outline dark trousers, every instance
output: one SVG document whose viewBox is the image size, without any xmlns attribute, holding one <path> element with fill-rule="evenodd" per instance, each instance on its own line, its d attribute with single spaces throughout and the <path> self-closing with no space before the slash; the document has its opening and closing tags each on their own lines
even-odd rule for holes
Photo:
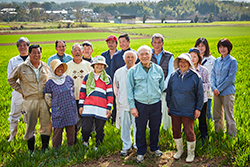
<svg viewBox="0 0 250 167">
<path fill-rule="evenodd" d="M 207 115 L 207 104 L 209 103 L 205 102 L 201 111 L 200 117 L 198 118 L 199 122 L 199 129 L 201 133 L 201 138 L 206 138 L 204 137 L 208 136 L 207 119 L 206 121 Z"/>
<path fill-rule="evenodd" d="M 61 128 L 54 128 L 53 139 L 52 137 L 53 147 L 58 148 L 61 146 L 62 140 L 62 136 L 63 130 L 65 127 L 66 131 L 67 143 L 69 147 L 73 146 L 75 139 L 75 125 L 71 126 L 68 126 Z"/>
<path fill-rule="evenodd" d="M 77 111 L 78 115 L 77 113 L 78 119 L 77 124 L 75 126 L 75 140 L 74 144 L 76 144 L 77 140 L 77 136 L 78 132 L 82 126 L 81 114 L 80 116 L 79 111 L 79 100 L 76 100 L 77 107 Z"/>
<path fill-rule="evenodd" d="M 104 126 L 106 121 L 104 120 L 92 117 L 82 117 L 82 136 L 84 141 L 87 142 L 88 142 L 90 135 L 91 131 L 92 133 L 93 127 L 93 123 L 95 123 L 96 137 L 96 146 L 98 146 L 103 142 L 104 134 Z"/>
<path fill-rule="evenodd" d="M 159 149 L 158 143 L 159 139 L 159 133 L 161 122 L 162 113 L 161 112 L 161 101 L 157 102 L 158 103 L 148 105 L 135 101 L 135 105 L 138 111 L 139 115 L 139 117 L 136 117 L 135 120 L 137 130 L 136 131 L 136 144 L 138 149 L 137 150 L 138 155 L 143 155 L 146 153 L 147 149 L 146 137 L 146 133 L 147 123 L 149 119 L 150 137 L 150 147 L 151 151 L 155 151 Z"/>
<path fill-rule="evenodd" d="M 113 107 L 111 115 L 111 121 L 113 125 L 116 121 L 116 116 L 117 112 L 116 105 L 116 96 L 114 96 L 113 105 Z"/>
</svg>

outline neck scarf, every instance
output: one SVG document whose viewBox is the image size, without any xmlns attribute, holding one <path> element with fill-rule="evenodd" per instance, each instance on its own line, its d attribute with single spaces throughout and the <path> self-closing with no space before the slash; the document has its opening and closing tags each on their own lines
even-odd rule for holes
<svg viewBox="0 0 250 167">
<path fill-rule="evenodd" d="M 95 89 L 96 85 L 95 84 L 95 80 L 94 73 L 95 72 L 91 71 L 88 76 L 88 78 L 86 82 L 86 92 L 87 98 Z M 108 77 L 105 71 L 106 70 L 102 70 L 102 71 L 99 78 L 100 79 L 107 84 L 110 82 Z"/>
<path fill-rule="evenodd" d="M 65 81 L 66 76 L 64 72 L 62 76 L 59 76 L 55 74 L 52 72 L 51 71 L 49 78 L 50 79 L 52 79 L 54 83 L 56 83 L 58 85 L 62 85 Z"/>
</svg>

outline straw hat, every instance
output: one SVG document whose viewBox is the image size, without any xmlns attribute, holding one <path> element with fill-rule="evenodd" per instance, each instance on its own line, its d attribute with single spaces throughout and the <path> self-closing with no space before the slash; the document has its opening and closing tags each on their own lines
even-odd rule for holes
<svg viewBox="0 0 250 167">
<path fill-rule="evenodd" d="M 183 59 L 188 61 L 190 65 L 190 67 L 188 68 L 194 69 L 193 63 L 192 63 L 190 54 L 186 53 L 182 53 L 182 54 L 175 58 L 173 64 L 173 65 L 176 70 L 179 66 L 179 64 L 178 64 L 180 59 Z"/>
<path fill-rule="evenodd" d="M 64 71 L 63 72 L 64 74 L 67 69 L 67 64 L 66 63 L 62 63 L 59 59 L 55 59 L 50 62 L 51 69 L 52 67 L 52 72 L 55 73 L 56 68 L 62 64 L 64 67 Z"/>
<path fill-rule="evenodd" d="M 94 64 L 99 64 L 97 63 L 105 65 L 104 69 L 105 68 L 109 67 L 108 66 L 106 63 L 106 61 L 105 57 L 101 56 L 97 56 L 93 58 L 93 63 L 92 61 L 91 65 L 94 69 Z"/>
</svg>

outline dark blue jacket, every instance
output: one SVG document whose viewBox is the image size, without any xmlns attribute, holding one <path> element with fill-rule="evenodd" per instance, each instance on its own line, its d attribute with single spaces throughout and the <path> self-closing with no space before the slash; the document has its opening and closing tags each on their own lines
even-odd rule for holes
<svg viewBox="0 0 250 167">
<path fill-rule="evenodd" d="M 111 72 L 111 61 L 110 54 L 109 50 L 106 51 L 101 54 L 101 56 L 105 57 L 106 61 L 106 63 L 108 66 L 109 67 L 105 69 L 106 73 L 110 76 Z M 118 51 L 117 49 L 116 52 Z"/>
<path fill-rule="evenodd" d="M 182 75 L 179 70 L 178 70 L 171 74 L 168 85 L 167 89 L 167 93 L 166 97 L 167 105 L 169 108 L 169 115 L 174 114 L 172 115 L 179 116 L 185 116 L 190 118 L 194 120 L 194 113 L 196 109 L 201 111 L 204 101 L 204 95 L 202 81 L 201 77 L 195 71 L 191 70 L 182 77 Z"/>
<path fill-rule="evenodd" d="M 112 58 L 111 63 L 111 73 L 110 75 L 113 81 L 113 79 L 115 71 L 121 67 L 123 67 L 125 64 L 123 57 L 124 52 L 128 51 L 129 50 L 135 51 L 129 47 L 127 50 L 120 50 L 115 53 Z M 137 59 L 136 63 L 140 62 L 139 61 L 139 59 Z"/>
</svg>

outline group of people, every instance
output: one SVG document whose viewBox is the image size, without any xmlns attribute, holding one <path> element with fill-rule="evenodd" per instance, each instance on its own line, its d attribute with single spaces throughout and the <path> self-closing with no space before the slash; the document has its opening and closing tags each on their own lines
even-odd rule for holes
<svg viewBox="0 0 250 167">
<path fill-rule="evenodd" d="M 93 45 L 89 41 L 85 41 L 81 44 L 77 43 L 73 44 L 71 52 L 72 56 L 65 54 L 66 44 L 64 40 L 57 40 L 54 45 L 58 53 L 48 58 L 48 64 L 41 61 L 42 48 L 38 45 L 30 45 L 28 38 L 22 37 L 16 42 L 20 54 L 9 61 L 8 70 L 8 82 L 13 89 L 11 105 L 11 111 L 9 115 L 10 129 L 9 143 L 13 140 L 17 132 L 19 118 L 23 115 L 23 119 L 26 124 L 26 133 L 24 137 L 32 154 L 35 149 L 35 127 L 39 117 L 41 139 L 43 151 L 49 147 L 49 142 L 53 126 L 53 135 L 52 142 L 54 148 L 60 148 L 62 141 L 62 132 L 66 129 L 67 144 L 72 147 L 77 141 L 77 133 L 81 129 L 83 146 L 89 147 L 89 139 L 95 130 L 96 145 L 95 150 L 102 144 L 104 137 L 104 124 L 110 118 L 117 127 L 121 126 L 121 137 L 123 145 L 120 155 L 127 156 L 132 146 L 137 150 L 137 160 L 140 164 L 144 159 L 144 155 L 147 151 L 146 132 L 148 126 L 150 130 L 150 152 L 158 157 L 163 154 L 158 145 L 160 128 L 162 123 L 165 130 L 172 129 L 177 151 L 173 158 L 179 159 L 183 153 L 182 124 L 186 135 L 187 145 L 187 155 L 186 162 L 193 162 L 195 157 L 196 136 L 194 132 L 194 122 L 198 117 L 202 143 L 203 145 L 208 137 L 207 119 L 214 119 L 215 132 L 224 131 L 224 114 L 227 122 L 227 133 L 231 136 L 236 136 L 236 125 L 233 115 L 234 108 L 235 78 L 237 70 L 237 60 L 230 55 L 233 45 L 228 39 L 224 38 L 218 42 L 217 47 L 221 57 L 216 59 L 211 55 L 206 38 L 199 38 L 191 49 L 175 58 L 172 53 L 164 50 L 164 37 L 158 32 L 151 37 L 152 50 L 148 45 L 141 45 L 137 51 L 130 48 L 130 38 L 128 34 L 123 34 L 118 37 L 111 35 L 107 37 L 106 42 L 109 50 L 104 52 L 100 56 L 92 57 Z M 211 101 L 214 96 L 213 117 L 211 113 Z M 131 125 L 133 129 L 134 144 L 131 135 Z M 118 40 L 121 50 L 117 50 Z"/>
</svg>

